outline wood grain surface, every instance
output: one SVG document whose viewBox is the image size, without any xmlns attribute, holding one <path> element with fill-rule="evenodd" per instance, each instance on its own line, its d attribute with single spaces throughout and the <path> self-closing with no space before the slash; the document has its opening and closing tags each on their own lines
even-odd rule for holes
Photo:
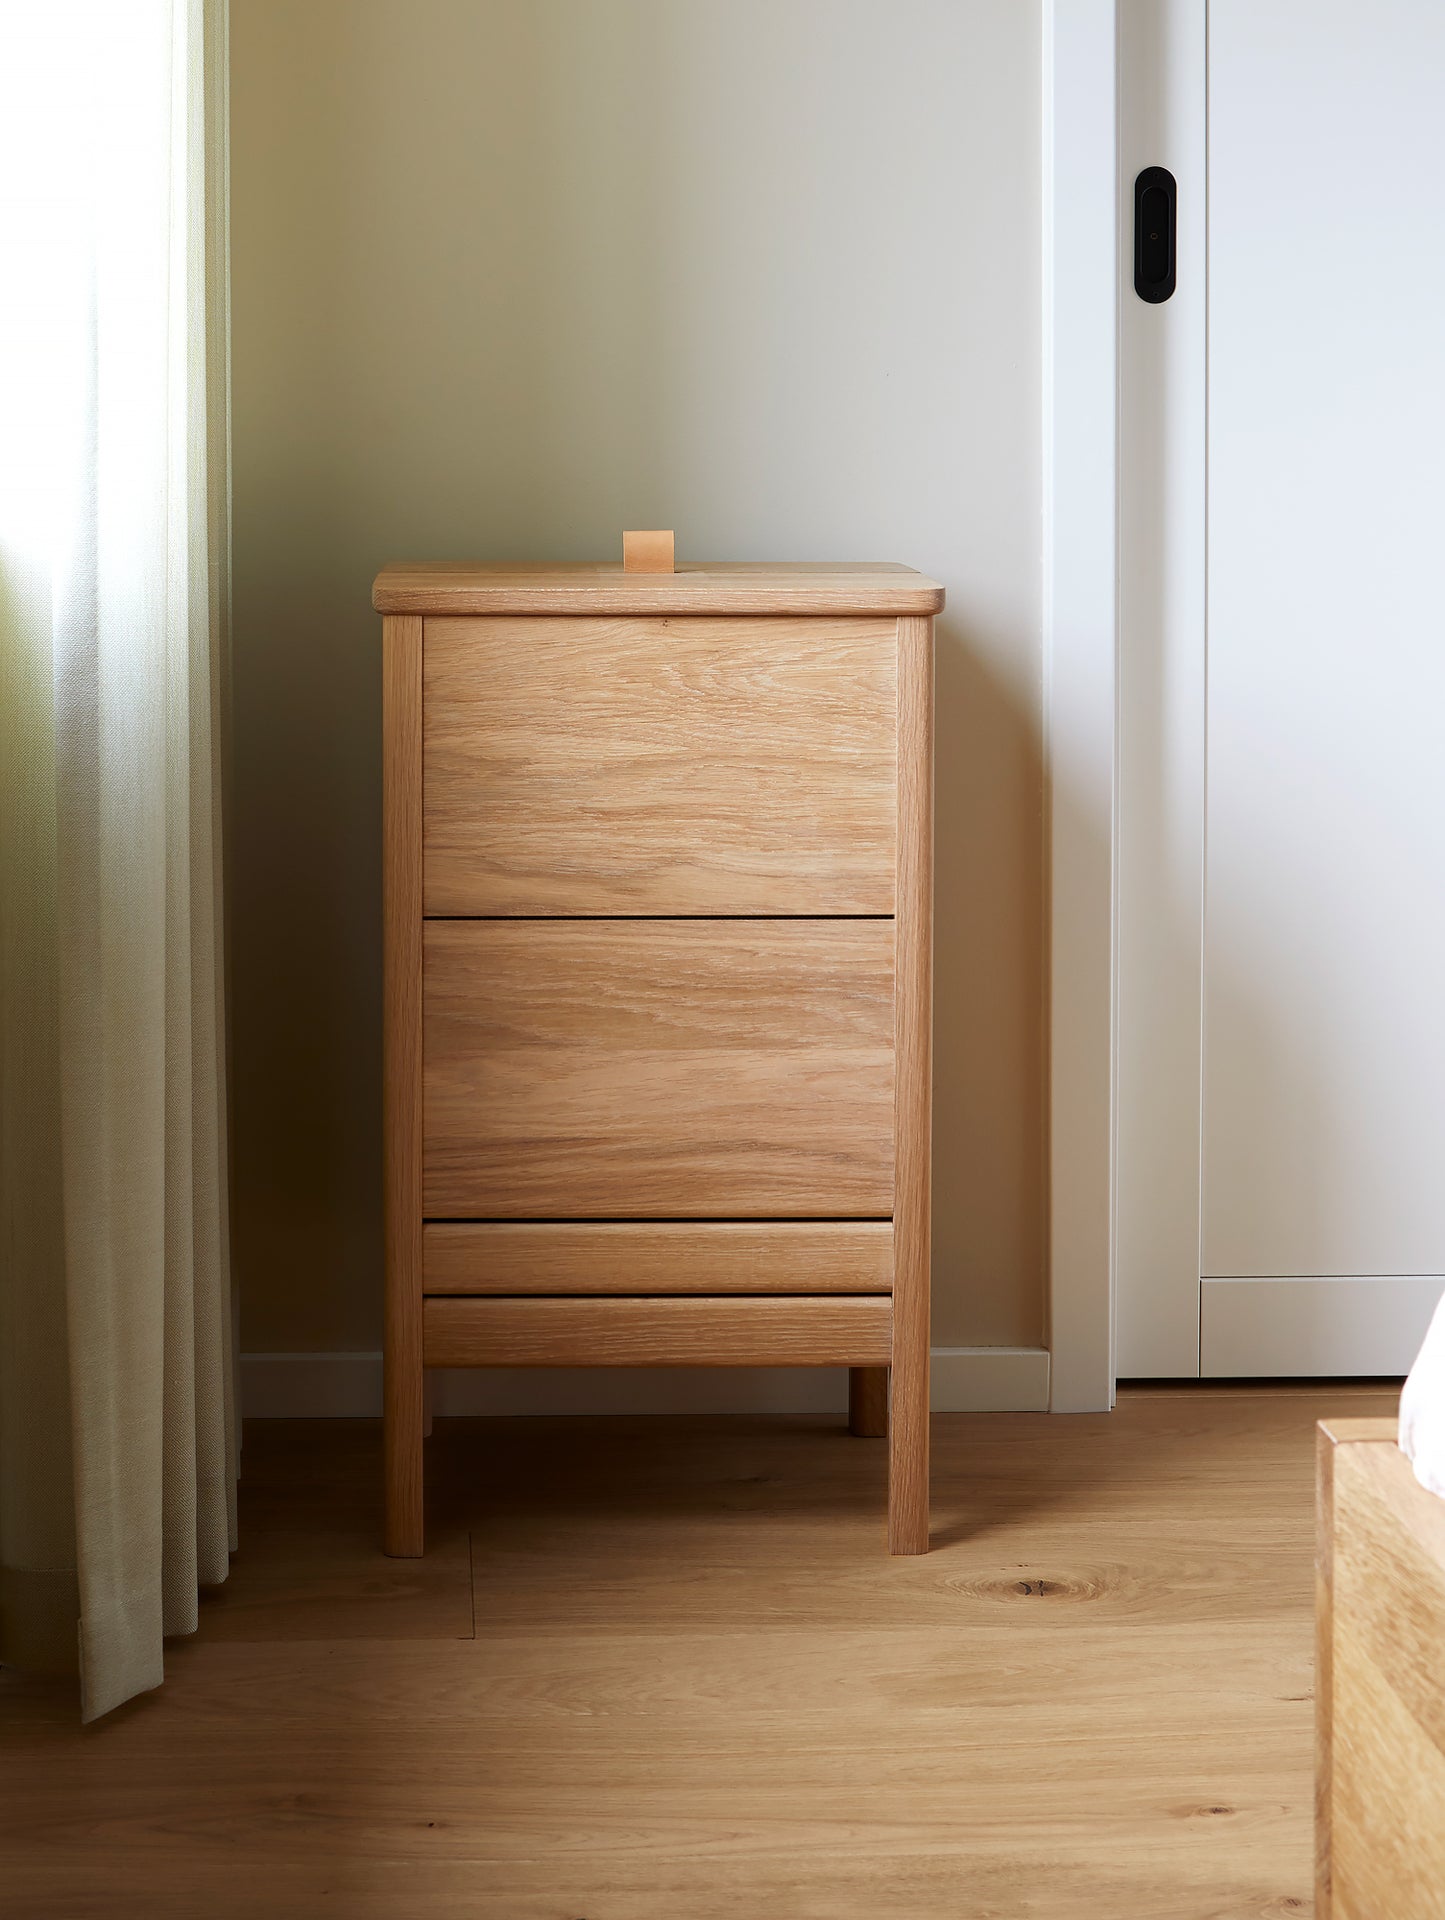
<svg viewBox="0 0 1445 1920">
<path fill-rule="evenodd" d="M 423 1389 L 421 1347 L 422 1010 L 421 833 L 422 791 L 422 623 L 418 618 L 394 616 L 383 620 L 383 1182 L 385 1405 L 385 1542 L 388 1553 L 413 1557 L 423 1551 Z"/>
<path fill-rule="evenodd" d="M 890 1468 L 889 1517 L 890 1551 L 899 1554 L 926 1553 L 929 1547 L 929 1443 L 931 1287 L 933 784 L 934 651 L 932 622 L 924 618 L 899 621 L 898 767 L 899 807 L 896 942 L 895 1049 L 897 1096 L 895 1106 L 895 1332 L 889 1410 Z"/>
<path fill-rule="evenodd" d="M 427 1293 L 512 1295 L 553 1294 L 885 1293 L 892 1287 L 892 1225 L 887 1222 L 673 1222 L 636 1223 L 428 1222 L 423 1231 L 423 1286 Z"/>
<path fill-rule="evenodd" d="M 620 563 L 555 566 L 398 563 L 384 568 L 373 585 L 373 603 L 378 612 L 436 615 L 499 614 L 550 614 L 705 615 L 710 613 L 814 616 L 844 614 L 888 616 L 936 614 L 945 597 L 941 585 L 910 569 L 890 563 L 683 563 L 670 576 L 625 573 Z"/>
<path fill-rule="evenodd" d="M 880 1554 L 883 1449 L 842 1438 L 843 1419 L 437 1421 L 427 1560 L 385 1561 L 374 1544 L 381 1434 L 373 1422 L 249 1423 L 241 1495 L 241 1546 L 228 1584 L 202 1597 L 200 1633 L 168 1644 L 165 1685 L 93 1728 L 80 1727 L 75 1690 L 0 1671 L 0 1828 L 6 1912 L 28 1920 L 582 1920 L 1306 1920 L 1311 1908 L 1312 1427 L 1323 1414 L 1389 1411 L 1394 1395 L 1331 1388 L 1122 1392 L 1115 1415 L 934 1417 L 934 1552 L 898 1560 Z"/>
<path fill-rule="evenodd" d="M 1321 1435 L 1321 1516 L 1327 1528 L 1320 1628 L 1323 1645 L 1319 1768 L 1317 1913 L 1321 1920 L 1445 1920 L 1445 1502 L 1421 1488 L 1390 1427 L 1375 1434 L 1345 1433 L 1332 1421 Z"/>
<path fill-rule="evenodd" d="M 889 1296 L 810 1296 L 797 1297 L 503 1298 L 430 1297 L 424 1303 L 424 1356 L 428 1367 L 501 1366 L 817 1366 L 886 1365 L 890 1355 L 892 1310 Z"/>
<path fill-rule="evenodd" d="M 1314 1706 L 1315 1748 L 1315 1920 L 1331 1920 L 1331 1834 L 1333 1743 L 1333 1642 L 1334 1468 L 1336 1437 L 1323 1421 L 1316 1428 L 1315 1519 L 1315 1665 Z"/>
<path fill-rule="evenodd" d="M 425 1118 L 424 1205 L 429 1218 L 887 1217 L 893 1201 L 893 926 L 889 921 L 509 921 L 428 921 L 424 941 Z"/>
<path fill-rule="evenodd" d="M 425 639 L 425 903 L 432 915 L 705 914 L 890 914 L 894 900 L 896 622 L 866 619 L 429 619 Z"/>
<path fill-rule="evenodd" d="M 632 530 L 623 532 L 623 571 L 634 571 L 671 573 L 675 571 L 675 536 L 672 530 Z"/>
</svg>

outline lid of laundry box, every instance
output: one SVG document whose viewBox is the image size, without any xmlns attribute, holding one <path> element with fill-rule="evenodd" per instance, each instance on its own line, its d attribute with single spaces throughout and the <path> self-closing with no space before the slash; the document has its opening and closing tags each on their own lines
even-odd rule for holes
<svg viewBox="0 0 1445 1920">
<path fill-rule="evenodd" d="M 401 563 L 385 566 L 375 580 L 372 605 L 381 613 L 444 615 L 510 614 L 739 615 L 932 615 L 942 608 L 945 592 L 938 583 L 907 567 L 886 563 L 683 563 L 672 573 L 625 572 L 620 564 L 534 565 L 475 565 L 451 563 Z"/>
</svg>

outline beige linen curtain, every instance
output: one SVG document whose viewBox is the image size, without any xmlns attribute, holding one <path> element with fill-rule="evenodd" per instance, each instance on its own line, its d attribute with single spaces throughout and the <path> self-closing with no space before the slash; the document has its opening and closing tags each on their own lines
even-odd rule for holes
<svg viewBox="0 0 1445 1920">
<path fill-rule="evenodd" d="M 223 0 L 0 0 L 0 607 L 0 1663 L 79 1672 L 86 1719 L 161 1681 L 163 1636 L 195 1629 L 199 1586 L 224 1579 L 234 1541 L 235 1429 L 227 1213 L 220 792 L 227 600 L 226 16 Z"/>
</svg>

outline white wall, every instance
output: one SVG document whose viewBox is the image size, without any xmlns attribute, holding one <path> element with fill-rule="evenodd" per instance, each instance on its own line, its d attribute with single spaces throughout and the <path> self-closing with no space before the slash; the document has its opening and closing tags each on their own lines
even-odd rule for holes
<svg viewBox="0 0 1445 1920">
<path fill-rule="evenodd" d="M 939 577 L 949 590 L 939 660 L 936 1336 L 942 1343 L 1033 1343 L 1040 1335 L 1039 10 L 1023 0 L 232 0 L 236 640 L 233 906 L 237 1241 L 248 1349 L 373 1348 L 378 1342 L 378 679 L 370 577 L 387 558 L 610 557 L 624 525 L 672 525 L 687 558 L 898 558 Z"/>
</svg>

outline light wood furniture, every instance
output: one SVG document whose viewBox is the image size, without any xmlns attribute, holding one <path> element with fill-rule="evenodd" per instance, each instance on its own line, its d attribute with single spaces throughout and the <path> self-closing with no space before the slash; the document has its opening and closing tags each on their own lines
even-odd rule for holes
<svg viewBox="0 0 1445 1920">
<path fill-rule="evenodd" d="M 890 1437 L 888 1544 L 896 1554 L 927 1551 L 933 620 L 942 589 L 901 566 L 693 566 L 671 572 L 651 535 L 624 568 L 388 567 L 374 584 L 383 623 L 385 963 L 386 1547 L 399 1556 L 423 1551 L 424 1371 L 477 1365 L 848 1365 L 852 1431 Z"/>
<path fill-rule="evenodd" d="M 1337 1419 L 1319 1423 L 1317 1442 L 1317 1671 L 1316 1914 L 1319 1920 L 1445 1920 L 1445 1501 L 1423 1489 L 1396 1443 L 1395 1419 Z"/>
<path fill-rule="evenodd" d="M 664 572 L 669 574 L 675 572 L 675 542 L 673 531 L 637 531 L 623 532 L 623 566 L 625 571 Z"/>
</svg>

